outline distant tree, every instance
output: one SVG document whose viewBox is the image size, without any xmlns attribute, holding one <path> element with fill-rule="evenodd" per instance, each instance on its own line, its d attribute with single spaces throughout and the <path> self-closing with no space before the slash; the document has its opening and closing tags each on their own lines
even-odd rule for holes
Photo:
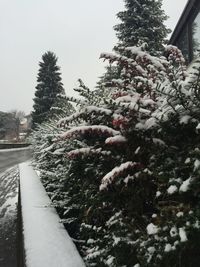
<svg viewBox="0 0 200 267">
<path fill-rule="evenodd" d="M 6 139 L 4 138 L 19 140 L 20 123 L 25 116 L 25 114 L 23 111 L 13 110 L 9 112 L 0 112 L 0 139 Z"/>
<path fill-rule="evenodd" d="M 110 85 L 110 82 L 114 79 L 115 79 L 119 78 L 120 72 L 119 68 L 115 67 L 117 66 L 112 66 L 111 64 L 105 67 L 105 73 L 103 74 L 99 77 L 99 82 L 98 80 L 96 88 L 101 89 L 102 87 L 106 87 Z"/>
<path fill-rule="evenodd" d="M 156 54 L 163 50 L 163 44 L 165 44 L 167 35 L 170 31 L 164 24 L 167 17 L 162 9 L 162 0 L 125 0 L 125 10 L 118 13 L 117 16 L 122 22 L 114 27 L 117 34 L 119 41 L 117 48 L 123 47 L 136 46 L 146 43 L 149 52 Z"/>
<path fill-rule="evenodd" d="M 16 140 L 19 141 L 20 137 L 20 126 L 22 122 L 23 124 L 23 120 L 24 120 L 26 116 L 25 117 L 25 112 L 21 110 L 14 110 L 9 113 L 11 114 L 13 123 L 12 124 L 12 128 L 13 132 L 15 135 Z"/>
<path fill-rule="evenodd" d="M 61 73 L 59 72 L 60 68 L 57 64 L 57 59 L 56 55 L 52 52 L 47 51 L 42 57 L 42 61 L 38 63 L 40 67 L 39 69 L 37 81 L 38 83 L 36 87 L 36 89 L 33 108 L 35 109 L 32 113 L 32 124 L 34 129 L 38 123 L 39 124 L 47 120 L 49 116 L 51 108 L 55 103 L 57 99 L 57 95 L 60 94 L 64 94 L 63 83 L 62 85 L 61 78 Z"/>
<path fill-rule="evenodd" d="M 55 121 L 60 119 L 64 117 L 62 116 L 68 116 L 74 112 L 75 112 L 75 110 L 73 106 L 68 100 L 68 99 L 65 94 L 59 94 L 61 95 L 57 95 L 56 101 L 54 103 L 51 108 L 49 113 L 49 117 L 50 119 Z"/>
<path fill-rule="evenodd" d="M 24 119 L 25 117 L 26 116 L 24 111 L 20 110 L 14 110 L 13 113 L 15 114 L 15 118 L 18 118 L 20 121 Z"/>
<path fill-rule="evenodd" d="M 6 132 L 7 117 L 7 113 L 3 112 L 0 112 L 0 139 L 4 139 Z"/>
</svg>

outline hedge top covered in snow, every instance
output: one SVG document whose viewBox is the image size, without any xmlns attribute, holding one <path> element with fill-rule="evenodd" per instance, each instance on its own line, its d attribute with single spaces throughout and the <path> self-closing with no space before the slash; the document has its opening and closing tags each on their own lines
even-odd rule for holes
<svg viewBox="0 0 200 267">
<path fill-rule="evenodd" d="M 27 267 L 83 267 L 85 266 L 76 248 L 67 232 L 62 224 L 59 222 L 60 220 L 54 208 L 50 206 L 51 204 L 50 200 L 45 191 L 36 173 L 28 163 L 22 163 L 20 166 L 20 188 L 21 194 L 22 216 L 24 239 L 25 258 Z"/>
</svg>

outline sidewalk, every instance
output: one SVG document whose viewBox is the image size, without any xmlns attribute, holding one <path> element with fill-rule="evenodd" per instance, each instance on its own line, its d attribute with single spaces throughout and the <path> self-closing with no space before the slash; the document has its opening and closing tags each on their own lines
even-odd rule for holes
<svg viewBox="0 0 200 267">
<path fill-rule="evenodd" d="M 16 256 L 17 246 L 16 242 L 17 236 L 16 230 L 17 228 L 17 212 L 18 190 L 18 185 L 19 171 L 18 167 L 14 167 L 0 174 L 0 267 L 13 267 L 17 266 L 17 254 Z"/>
</svg>

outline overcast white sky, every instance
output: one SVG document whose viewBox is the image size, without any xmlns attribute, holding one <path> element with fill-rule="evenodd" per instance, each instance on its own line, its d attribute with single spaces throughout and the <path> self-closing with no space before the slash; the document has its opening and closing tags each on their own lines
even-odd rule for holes
<svg viewBox="0 0 200 267">
<path fill-rule="evenodd" d="M 43 53 L 49 50 L 55 52 L 58 58 L 58 64 L 61 68 L 63 82 L 67 94 L 72 94 L 78 78 L 82 78 L 85 83 L 92 88 L 94 87 L 98 77 L 104 72 L 104 65 L 99 58 L 100 52 L 110 52 L 117 41 L 113 27 L 118 22 L 116 18 L 116 13 L 124 9 L 124 5 L 123 0 L 36 0 L 0 0 L 0 34 L 1 38 L 0 47 L 0 111 L 9 111 L 14 109 L 23 110 L 27 113 L 32 110 L 32 99 L 34 95 L 39 62 Z M 163 0 L 163 7 L 166 13 L 170 18 L 167 22 L 168 27 L 173 29 L 182 12 L 187 0 Z"/>
</svg>

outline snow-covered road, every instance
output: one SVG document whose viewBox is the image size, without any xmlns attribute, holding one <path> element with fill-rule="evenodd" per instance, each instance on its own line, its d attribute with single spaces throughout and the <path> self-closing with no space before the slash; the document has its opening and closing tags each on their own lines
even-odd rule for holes
<svg viewBox="0 0 200 267">
<path fill-rule="evenodd" d="M 0 267 L 13 267 L 17 266 L 16 251 L 16 243 L 17 213 L 18 187 L 19 168 L 15 165 L 30 158 L 31 154 L 30 150 L 26 149 L 18 149 L 16 150 L 0 150 Z"/>
</svg>

